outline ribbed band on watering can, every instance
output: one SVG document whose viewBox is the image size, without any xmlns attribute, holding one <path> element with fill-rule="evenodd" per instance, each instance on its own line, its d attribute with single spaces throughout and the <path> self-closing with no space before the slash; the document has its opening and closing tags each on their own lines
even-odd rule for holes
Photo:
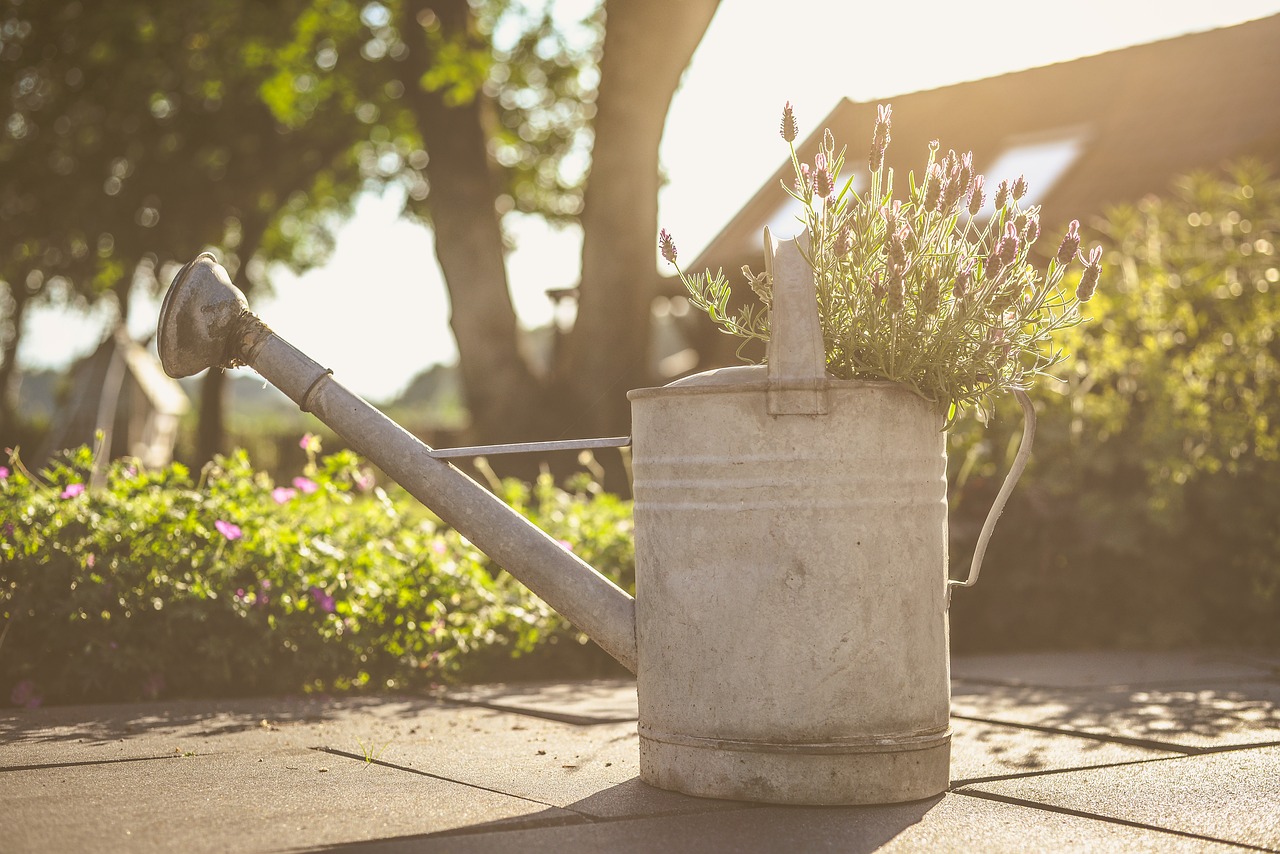
<svg viewBox="0 0 1280 854">
<path fill-rule="evenodd" d="M 825 344 L 823 339 L 817 308 L 816 290 L 811 267 L 802 254 L 808 243 L 807 232 L 791 240 L 777 240 L 764 228 L 765 270 L 771 283 L 770 338 L 767 346 L 768 410 L 770 415 L 827 414 L 828 406 Z"/>
</svg>

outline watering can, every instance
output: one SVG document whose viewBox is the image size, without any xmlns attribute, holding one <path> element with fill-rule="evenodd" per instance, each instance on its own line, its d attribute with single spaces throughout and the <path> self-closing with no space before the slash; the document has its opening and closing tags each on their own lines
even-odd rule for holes
<svg viewBox="0 0 1280 854">
<path fill-rule="evenodd" d="M 211 367 L 247 364 L 347 441 L 637 676 L 641 780 L 653 785 L 698 796 L 792 804 L 869 804 L 915 800 L 940 794 L 949 786 L 950 710 L 948 611 L 951 588 L 975 582 L 988 537 L 1029 452 L 1035 422 L 1026 395 L 1018 394 L 1027 418 L 1018 456 L 984 526 L 967 580 L 948 580 L 946 448 L 942 413 L 898 383 L 828 378 L 811 272 L 796 241 L 776 241 L 765 231 L 766 267 L 774 287 L 767 364 L 710 370 L 664 386 L 630 391 L 637 593 L 634 599 L 449 462 L 450 453 L 428 447 L 348 389 L 250 313 L 244 297 L 211 255 L 203 254 L 182 268 L 165 297 L 159 320 L 159 352 L 165 371 L 177 379 Z M 465 450 L 477 453 L 528 449 L 536 445 Z M 619 444 L 596 439 L 574 447 Z"/>
</svg>

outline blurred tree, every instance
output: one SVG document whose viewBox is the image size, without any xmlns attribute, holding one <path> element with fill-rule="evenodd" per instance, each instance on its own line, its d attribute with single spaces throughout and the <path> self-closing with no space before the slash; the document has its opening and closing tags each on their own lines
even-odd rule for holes
<svg viewBox="0 0 1280 854">
<path fill-rule="evenodd" d="M 719 1 L 610 3 L 567 30 L 542 3 L 536 11 L 514 0 L 395 0 L 325 4 L 312 26 L 299 26 L 295 63 L 281 74 L 307 74 L 310 57 L 327 57 L 315 95 L 281 87 L 280 114 L 353 91 L 383 123 L 416 130 L 424 151 L 418 152 L 425 177 L 409 176 L 407 212 L 432 226 L 437 256 L 450 294 L 451 321 L 475 440 L 485 442 L 578 432 L 628 432 L 627 389 L 648 383 L 649 311 L 657 279 L 654 248 L 657 232 L 658 148 L 669 105 L 683 72 Z M 522 355 L 504 261 L 503 215 L 511 210 L 580 221 L 585 238 L 578 319 L 551 377 L 536 376 Z M 344 58 L 358 52 L 368 63 L 351 63 Z"/>
<path fill-rule="evenodd" d="M 12 98 L 0 150 L 0 276 L 9 293 L 0 381 L 8 384 L 27 306 L 37 300 L 66 300 L 82 306 L 111 295 L 123 318 L 135 278 L 155 280 L 162 267 L 209 247 L 219 247 L 242 290 L 265 285 L 264 263 L 280 258 L 300 269 L 324 257 L 331 227 L 361 188 L 402 185 L 408 213 L 430 223 L 451 299 L 451 316 L 474 433 L 481 442 L 558 431 L 568 407 L 596 412 L 584 429 L 626 431 L 625 389 L 644 383 L 656 229 L 657 149 L 670 100 L 717 1 L 609 4 L 567 31 L 544 3 L 533 8 L 515 0 L 293 0 L 269 5 L 243 0 L 196 0 L 182 5 L 130 0 L 109 5 L 0 0 L 0 67 Z M 556 376 L 537 377 L 522 356 L 505 270 L 502 216 L 509 211 L 532 212 L 560 221 L 581 218 L 585 234 L 581 317 Z M 221 373 L 211 371 L 201 397 L 201 455 L 221 449 Z"/>
<path fill-rule="evenodd" d="M 0 388 L 8 389 L 27 305 L 40 299 L 82 307 L 109 298 L 124 320 L 136 279 L 157 290 L 161 268 L 216 247 L 241 288 L 250 292 L 264 277 L 250 275 L 250 259 L 282 259 L 300 267 L 317 261 L 327 249 L 326 215 L 345 208 L 360 183 L 359 163 L 351 151 L 355 120 L 314 126 L 304 138 L 277 120 L 258 94 L 264 77 L 303 1 L 261 4 L 239 0 L 207 0 L 179 5 L 131 0 L 107 5 L 8 1 L 0 21 L 0 67 L 11 100 L 0 153 L 0 279 L 8 284 L 10 303 L 0 374 Z M 221 449 L 222 373 L 209 374 L 202 397 L 201 450 L 206 456 Z"/>
</svg>

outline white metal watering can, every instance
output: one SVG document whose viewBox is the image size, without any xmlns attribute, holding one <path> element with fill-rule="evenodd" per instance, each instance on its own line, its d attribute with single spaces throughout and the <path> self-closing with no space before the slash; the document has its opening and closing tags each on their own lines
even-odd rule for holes
<svg viewBox="0 0 1280 854">
<path fill-rule="evenodd" d="M 858 804 L 909 801 L 942 793 L 950 782 L 948 607 L 951 587 L 975 582 L 987 540 L 1030 450 L 1035 420 L 1026 396 L 1018 392 L 1027 420 L 1019 454 L 982 531 L 966 581 L 948 581 L 946 448 L 942 414 L 898 383 L 833 380 L 827 376 L 811 271 L 793 241 L 775 242 L 766 234 L 766 266 L 773 280 L 772 330 L 767 365 L 710 370 L 660 387 L 631 391 L 637 598 L 623 591 L 443 458 L 342 385 L 249 312 L 243 296 L 210 254 L 200 255 L 177 275 L 160 310 L 159 351 L 166 373 L 183 378 L 211 366 L 247 364 L 322 421 L 637 675 L 641 780 L 697 796 L 797 804 Z M 621 443 L 597 439 L 574 447 Z"/>
</svg>

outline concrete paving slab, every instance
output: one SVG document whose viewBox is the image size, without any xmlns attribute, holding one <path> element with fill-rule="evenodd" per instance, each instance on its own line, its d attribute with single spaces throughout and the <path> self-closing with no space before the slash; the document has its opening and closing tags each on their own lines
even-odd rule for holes
<svg viewBox="0 0 1280 854">
<path fill-rule="evenodd" d="M 411 724 L 433 711 L 451 715 L 456 708 L 428 698 L 358 697 L 341 698 L 289 697 L 218 701 L 200 700 L 164 701 L 142 704 L 51 707 L 10 712 L 0 717 L 0 767 L 142 758 L 189 752 L 204 753 L 240 750 L 314 746 L 324 741 L 323 733 L 330 726 L 348 726 L 368 739 L 401 723 Z"/>
<path fill-rule="evenodd" d="M 980 779 L 1051 772 L 1149 760 L 1182 755 L 1176 752 L 1116 743 L 1069 734 L 1049 733 L 1000 724 L 953 719 L 951 778 L 953 787 Z"/>
<path fill-rule="evenodd" d="M 445 690 L 441 695 L 450 701 L 545 716 L 571 723 L 591 724 L 635 721 L 638 717 L 635 679 L 598 679 L 568 682 L 497 683 L 486 685 L 453 687 Z"/>
<path fill-rule="evenodd" d="M 537 824 L 583 820 L 578 815 L 540 803 L 305 749 L 275 751 L 263 757 L 225 754 L 0 773 L 0 834 L 5 852 L 122 851 L 249 852 L 286 850 L 508 822 L 515 820 Z"/>
<path fill-rule="evenodd" d="M 1001 796 L 1058 809 L 1068 809 L 1089 814 L 1280 851 L 1280 747 L 1246 749 L 1178 758 L 1159 762 L 1033 777 L 974 785 L 963 790 Z"/>
<path fill-rule="evenodd" d="M 1120 742 L 1127 740 L 1187 752 L 1230 746 L 1280 742 L 1280 682 L 1267 680 L 1206 687 L 1195 683 L 1145 688 L 1119 688 L 1099 690 L 1071 690 L 1030 687 L 987 686 L 959 683 L 953 686 L 952 712 L 954 716 L 1098 735 Z"/>
<path fill-rule="evenodd" d="M 953 794 L 941 798 L 887 807 L 816 808 L 759 807 L 720 812 L 611 821 L 533 829 L 469 828 L 466 834 L 387 840 L 350 846 L 341 849 L 362 854 L 493 854 L 503 852 L 570 854 L 607 851 L 611 854 L 648 854 L 655 851 L 679 853 L 789 851 L 816 852 L 985 852 L 996 854 L 1099 852 L 1239 852 L 1238 846 Z"/>
<path fill-rule="evenodd" d="M 980 656 L 959 656 L 952 659 L 952 679 L 1002 685 L 1079 688 L 1096 688 L 1194 682 L 1205 684 L 1213 682 L 1258 680 L 1272 677 L 1277 670 L 1260 654 L 1210 650 L 1165 652 L 1143 651 L 1050 652 Z"/>
</svg>

